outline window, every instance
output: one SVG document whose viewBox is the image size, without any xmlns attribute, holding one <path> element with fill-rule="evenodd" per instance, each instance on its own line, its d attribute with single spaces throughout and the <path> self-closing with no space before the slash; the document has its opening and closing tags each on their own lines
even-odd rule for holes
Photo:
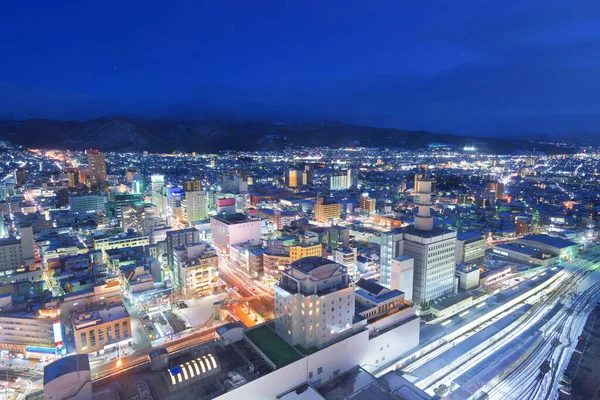
<svg viewBox="0 0 600 400">
<path fill-rule="evenodd" d="M 94 348 L 95 346 L 96 348 L 96 338 L 94 329 L 89 331 L 90 341 L 90 347 Z"/>
<path fill-rule="evenodd" d="M 313 372 L 311 372 L 313 371 L 309 372 L 309 379 L 312 379 L 313 377 Z"/>
<path fill-rule="evenodd" d="M 317 372 L 319 373 L 317 374 L 321 374 L 323 371 L 323 367 L 319 367 Z"/>
<path fill-rule="evenodd" d="M 80 336 L 81 340 L 81 346 L 83 350 L 87 349 L 87 339 L 86 332 L 81 332 Z"/>
<path fill-rule="evenodd" d="M 333 376 L 335 376 L 339 375 L 340 371 L 341 370 L 337 369 L 333 371 Z"/>
</svg>

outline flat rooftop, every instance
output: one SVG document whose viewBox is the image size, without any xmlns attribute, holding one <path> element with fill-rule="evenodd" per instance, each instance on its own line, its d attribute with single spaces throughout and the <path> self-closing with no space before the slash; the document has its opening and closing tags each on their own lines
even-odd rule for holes
<svg viewBox="0 0 600 400">
<path fill-rule="evenodd" d="M 532 241 L 542 243 L 546 245 L 558 248 L 567 248 L 573 246 L 577 246 L 577 243 L 558 237 L 540 234 L 538 235 L 528 235 L 520 239 L 519 241 Z"/>
<path fill-rule="evenodd" d="M 278 369 L 294 362 L 302 358 L 302 355 L 280 337 L 270 328 L 266 325 L 246 332 L 246 336 L 275 364 Z"/>
</svg>

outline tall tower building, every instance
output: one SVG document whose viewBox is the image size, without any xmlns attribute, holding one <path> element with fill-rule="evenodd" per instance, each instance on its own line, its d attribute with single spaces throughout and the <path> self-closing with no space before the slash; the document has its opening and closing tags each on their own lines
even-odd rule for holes
<svg viewBox="0 0 600 400">
<path fill-rule="evenodd" d="M 191 191 L 200 191 L 202 190 L 201 185 L 201 181 L 197 179 L 193 179 L 195 180 L 188 181 L 184 181 L 184 189 L 186 192 Z"/>
<path fill-rule="evenodd" d="M 186 204 L 187 210 L 187 218 L 188 222 L 200 221 L 208 219 L 208 193 L 204 191 L 187 191 L 185 195 Z"/>
<path fill-rule="evenodd" d="M 433 227 L 433 216 L 431 216 L 431 194 L 434 181 L 425 173 L 423 177 L 418 180 L 418 213 L 415 217 L 415 225 L 404 230 L 404 255 L 414 257 L 413 296 L 413 301 L 419 305 L 436 299 L 453 291 L 453 287 L 455 268 L 456 232 L 439 228 Z"/>
<path fill-rule="evenodd" d="M 301 186 L 302 182 L 302 171 L 295 168 L 292 168 L 287 171 L 286 182 L 287 182 L 287 186 L 292 187 L 297 187 Z"/>
<path fill-rule="evenodd" d="M 381 234 L 380 251 L 380 278 L 379 280 L 381 284 L 389 288 L 391 283 L 392 267 L 393 259 L 403 254 L 403 235 L 401 231 L 393 230 L 395 231 L 385 232 Z"/>
<path fill-rule="evenodd" d="M 302 185 L 306 185 L 309 186 L 313 184 L 314 176 L 314 166 L 310 164 L 306 164 L 304 168 L 304 172 L 302 174 Z"/>
<path fill-rule="evenodd" d="M 79 171 L 76 169 L 72 169 L 67 171 L 68 183 L 69 187 L 74 188 L 78 186 L 80 181 L 79 180 Z"/>
<path fill-rule="evenodd" d="M 93 185 L 101 184 L 107 181 L 107 172 L 106 168 L 105 155 L 98 150 L 94 149 L 90 149 L 88 155 L 88 160 L 89 174 L 90 184 Z"/>
</svg>

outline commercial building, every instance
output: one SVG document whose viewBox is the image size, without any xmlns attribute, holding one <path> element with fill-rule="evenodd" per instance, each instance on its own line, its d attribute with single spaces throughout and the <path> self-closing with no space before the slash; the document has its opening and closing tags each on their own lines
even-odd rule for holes
<svg viewBox="0 0 600 400">
<path fill-rule="evenodd" d="M 355 310 L 355 297 L 354 286 L 344 266 L 321 257 L 307 257 L 291 263 L 286 270 L 281 272 L 280 282 L 275 287 L 275 332 L 288 343 L 293 346 L 299 345 L 306 349 L 316 346 L 321 347 L 332 342 L 351 331 Z"/>
<path fill-rule="evenodd" d="M 330 199 L 325 200 L 324 198 L 318 197 L 315 204 L 314 209 L 315 220 L 322 223 L 326 223 L 330 220 L 340 220 L 341 207 L 340 203 Z"/>
<path fill-rule="evenodd" d="M 482 266 L 485 254 L 485 250 L 486 242 L 482 235 L 474 232 L 467 232 L 457 235 L 455 260 L 456 264 Z"/>
<path fill-rule="evenodd" d="M 287 186 L 292 187 L 297 187 L 301 186 L 302 182 L 303 175 L 303 171 L 298 169 L 292 168 L 287 171 L 286 178 L 286 182 Z"/>
<path fill-rule="evenodd" d="M 68 186 L 71 188 L 76 188 L 79 184 L 80 183 L 79 176 L 79 171 L 76 169 L 72 169 L 67 171 Z"/>
<path fill-rule="evenodd" d="M 6 238 L 0 239 L 0 271 L 14 270 L 24 265 L 23 250 L 21 240 L 13 237 Z"/>
<path fill-rule="evenodd" d="M 103 183 L 107 181 L 107 172 L 106 168 L 105 155 L 98 150 L 94 149 L 90 149 L 88 153 L 88 159 L 89 177 L 90 185 L 95 185 Z"/>
<path fill-rule="evenodd" d="M 78 214 L 84 214 L 100 212 L 104 212 L 106 207 L 107 200 L 106 196 L 102 195 L 93 195 L 89 195 L 69 196 L 69 204 L 71 212 Z"/>
<path fill-rule="evenodd" d="M 187 229 L 167 231 L 166 236 L 166 245 L 167 265 L 172 268 L 174 265 L 174 251 L 175 247 L 182 245 L 200 242 L 200 232 L 195 228 L 187 228 Z"/>
<path fill-rule="evenodd" d="M 229 256 L 232 263 L 237 267 L 247 272 L 247 274 L 254 278 L 258 278 L 262 276 L 264 271 L 263 262 L 264 250 L 261 245 L 240 244 L 230 246 L 230 251 Z"/>
<path fill-rule="evenodd" d="M 299 259 L 307 257 L 322 257 L 322 243 L 316 243 L 312 242 L 304 237 L 299 240 L 293 242 L 289 244 L 289 254 L 290 262 L 293 262 Z"/>
<path fill-rule="evenodd" d="M 216 251 L 206 243 L 200 242 L 174 246 L 174 265 L 173 270 L 174 282 L 178 290 L 183 294 L 200 293 L 212 293 L 217 282 L 218 274 L 218 257 Z"/>
<path fill-rule="evenodd" d="M 346 248 L 340 247 L 332 250 L 332 255 L 333 261 L 343 265 L 347 268 L 348 273 L 353 280 L 356 275 L 357 271 L 356 267 L 357 255 L 357 248 Z"/>
<path fill-rule="evenodd" d="M 391 271 L 393 259 L 403 254 L 404 247 L 403 234 L 397 230 L 393 230 L 393 231 L 381 233 L 380 238 L 380 283 L 386 287 L 390 287 L 391 281 Z"/>
<path fill-rule="evenodd" d="M 127 248 L 130 247 L 146 246 L 150 244 L 149 237 L 147 236 L 131 236 L 127 235 L 125 236 L 121 236 L 110 238 L 102 238 L 93 240 L 93 246 L 95 250 L 101 250 L 106 257 L 106 250 Z"/>
<path fill-rule="evenodd" d="M 185 198 L 186 214 L 188 222 L 201 221 L 208 219 L 208 193 L 204 191 L 186 191 Z"/>
<path fill-rule="evenodd" d="M 453 292 L 454 286 L 456 242 L 456 232 L 433 227 L 433 218 L 430 213 L 432 188 L 434 180 L 426 176 L 418 180 L 419 195 L 418 206 L 418 213 L 415 217 L 415 224 L 404 231 L 404 250 L 403 254 L 414 258 L 413 301 L 419 305 Z"/>
<path fill-rule="evenodd" d="M 540 234 L 538 235 L 528 235 L 516 241 L 516 244 L 534 249 L 543 253 L 549 253 L 561 260 L 572 260 L 578 257 L 579 253 L 579 244 L 559 237 Z"/>
<path fill-rule="evenodd" d="M 363 193 L 360 198 L 360 203 L 361 213 L 365 214 L 366 215 L 371 215 L 375 213 L 376 209 L 376 199 L 372 198 L 369 197 L 369 193 Z"/>
<path fill-rule="evenodd" d="M 251 219 L 243 214 L 238 213 L 234 214 L 220 216 L 218 215 L 210 217 L 211 225 L 211 230 L 213 241 L 213 245 L 221 252 L 229 253 L 229 246 L 237 244 L 245 243 L 257 245 L 261 243 L 261 223 L 259 220 Z"/>
<path fill-rule="evenodd" d="M 86 311 L 72 315 L 71 319 L 73 330 L 76 349 L 78 353 L 92 353 L 101 352 L 132 341 L 131 334 L 131 326 L 129 313 L 123 305 L 97 310 L 92 310 Z"/>
<path fill-rule="evenodd" d="M 63 347 L 62 329 L 59 321 L 51 318 L 40 318 L 34 315 L 21 313 L 0 315 L 0 349 L 22 354 L 31 357 L 39 358 L 39 356 L 35 357 L 34 354 L 44 354 L 55 355 L 59 353 Z"/>
</svg>

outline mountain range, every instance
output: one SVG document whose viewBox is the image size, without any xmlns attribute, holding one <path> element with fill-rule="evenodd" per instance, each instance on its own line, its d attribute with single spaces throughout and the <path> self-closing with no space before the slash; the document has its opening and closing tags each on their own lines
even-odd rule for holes
<svg viewBox="0 0 600 400">
<path fill-rule="evenodd" d="M 226 150 L 274 150 L 289 146 L 353 146 L 402 148 L 411 150 L 448 146 L 456 148 L 473 147 L 482 152 L 501 153 L 520 151 L 526 152 L 537 151 L 553 153 L 558 152 L 555 146 L 517 139 L 487 138 L 432 133 L 425 131 L 411 131 L 388 128 L 379 128 L 328 122 L 316 123 L 293 123 L 239 120 L 235 121 L 179 119 L 135 119 L 127 117 L 98 118 L 87 121 L 59 121 L 42 119 L 16 120 L 0 120 L 0 139 L 15 144 L 33 148 L 77 149 L 97 148 L 104 151 L 166 152 L 179 151 L 216 152 Z"/>
</svg>

